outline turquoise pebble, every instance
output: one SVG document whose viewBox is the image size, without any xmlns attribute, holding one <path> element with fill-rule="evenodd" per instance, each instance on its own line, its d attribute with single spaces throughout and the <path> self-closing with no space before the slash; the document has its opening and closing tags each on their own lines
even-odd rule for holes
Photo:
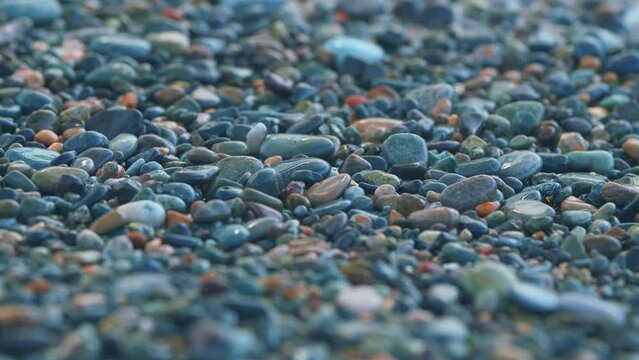
<svg viewBox="0 0 639 360">
<path fill-rule="evenodd" d="M 215 239 L 218 243 L 218 246 L 224 250 L 232 250 L 237 248 L 249 240 L 250 234 L 248 230 L 245 226 L 236 224 L 229 224 L 231 225 L 226 225 L 217 230 L 212 234 Z"/>
<path fill-rule="evenodd" d="M 382 153 L 390 165 L 418 163 L 418 164 L 423 165 L 428 164 L 428 151 L 426 143 L 424 139 L 417 135 L 409 133 L 400 133 L 389 136 L 382 144 Z"/>
<path fill-rule="evenodd" d="M 21 148 L 16 148 L 10 149 L 5 152 L 5 157 L 12 161 L 23 161 L 36 170 L 39 170 L 48 166 L 53 159 L 57 158 L 60 154 L 57 152 L 50 150 L 38 148 L 23 147 Z"/>
<path fill-rule="evenodd" d="M 329 158 L 335 153 L 339 145 L 339 141 L 333 139 L 328 137 L 311 135 L 293 134 L 277 134 L 273 135 L 268 135 L 260 147 L 260 156 L 263 158 L 274 156 L 282 156 L 282 158 L 287 159 L 297 155 L 305 155 L 310 157 Z"/>
<path fill-rule="evenodd" d="M 352 57 L 367 63 L 377 63 L 383 61 L 385 54 L 384 50 L 379 46 L 371 42 L 366 40 L 348 36 L 337 36 L 326 41 L 323 46 L 326 50 L 334 54 L 338 63 L 341 64 L 348 57 Z"/>
<path fill-rule="evenodd" d="M 601 150 L 594 150 L 592 151 L 574 151 L 567 154 L 570 169 L 577 171 L 592 171 L 604 175 L 614 168 L 614 158 L 610 152 Z"/>
</svg>

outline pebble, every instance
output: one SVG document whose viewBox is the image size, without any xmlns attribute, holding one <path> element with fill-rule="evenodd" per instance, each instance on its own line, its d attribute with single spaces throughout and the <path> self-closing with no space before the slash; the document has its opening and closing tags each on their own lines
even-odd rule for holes
<svg viewBox="0 0 639 360">
<path fill-rule="evenodd" d="M 64 142 L 64 151 L 74 151 L 80 153 L 94 147 L 99 147 L 108 148 L 108 138 L 102 134 L 98 132 L 92 131 L 87 131 L 75 135 L 70 138 Z"/>
<path fill-rule="evenodd" d="M 338 293 L 336 301 L 338 307 L 349 313 L 357 315 L 374 312 L 382 309 L 384 302 L 383 298 L 373 287 L 362 285 L 344 289 Z"/>
<path fill-rule="evenodd" d="M 63 175 L 71 175 L 76 177 L 83 181 L 87 181 L 89 177 L 88 173 L 82 169 L 63 167 L 52 167 L 44 168 L 33 173 L 31 180 L 42 193 L 53 193 L 55 190 L 58 183 Z"/>
<path fill-rule="evenodd" d="M 518 282 L 511 287 L 513 301 L 522 307 L 533 312 L 549 312 L 557 310 L 559 306 L 559 297 L 551 291 L 534 285 L 522 282 Z"/>
<path fill-rule="evenodd" d="M 297 155 L 305 155 L 311 157 L 328 158 L 336 152 L 339 143 L 327 137 L 309 135 L 293 134 L 277 134 L 275 135 L 268 135 L 261 145 L 259 151 L 260 157 L 265 158 L 272 156 L 280 156 L 285 159 L 289 159 Z"/>
<path fill-rule="evenodd" d="M 573 316 L 574 320 L 581 322 L 592 322 L 602 324 L 610 324 L 616 326 L 622 326 L 626 321 L 626 309 L 619 305 L 584 294 L 567 292 L 559 295 L 559 310 Z"/>
<path fill-rule="evenodd" d="M 510 128 L 514 134 L 522 134 L 526 135 L 530 134 L 535 127 L 540 123 L 544 115 L 545 108 L 541 103 L 534 101 L 516 101 L 503 106 L 496 110 L 496 114 L 505 117 L 510 123 Z"/>
<path fill-rule="evenodd" d="M 351 179 L 348 174 L 337 174 L 313 185 L 308 190 L 306 195 L 312 205 L 315 206 L 338 199 L 350 183 Z"/>
<path fill-rule="evenodd" d="M 14 19 L 22 17 L 27 17 L 37 23 L 47 23 L 56 19 L 62 15 L 62 8 L 57 0 L 7 0 L 0 3 L 0 11 L 6 14 L 10 19 Z"/>
<path fill-rule="evenodd" d="M 576 171 L 591 171 L 602 174 L 607 174 L 614 166 L 614 158 L 608 151 L 593 150 L 591 151 L 574 151 L 567 154 L 568 160 L 568 164 L 571 170 Z"/>
<path fill-rule="evenodd" d="M 382 153 L 390 165 L 416 163 L 425 166 L 428 162 L 428 149 L 425 141 L 420 137 L 414 134 L 394 134 L 385 139 L 382 145 Z"/>
<path fill-rule="evenodd" d="M 379 118 L 368 118 L 364 119 L 358 120 L 351 124 L 350 127 L 356 129 L 363 141 L 374 142 L 381 142 L 390 131 L 402 125 L 404 123 L 400 120 Z"/>
<path fill-rule="evenodd" d="M 236 248 L 240 246 L 244 243 L 249 240 L 250 234 L 247 228 L 241 225 L 234 224 L 230 225 L 226 225 L 213 234 L 214 237 L 218 242 L 221 248 L 225 250 L 231 250 Z"/>
<path fill-rule="evenodd" d="M 151 44 L 147 41 L 134 36 L 118 35 L 104 35 L 93 40 L 90 45 L 91 50 L 109 56 L 128 56 L 139 60 L 147 58 L 151 52 Z"/>
<path fill-rule="evenodd" d="M 165 219 L 165 211 L 162 206 L 152 201 L 146 200 L 141 200 L 132 202 L 122 205 L 98 218 L 91 225 L 91 230 L 98 234 L 103 234 L 111 232 L 131 222 L 137 222 L 147 224 L 154 227 L 157 227 L 163 224 Z"/>
<path fill-rule="evenodd" d="M 141 113 L 136 110 L 111 110 L 94 113 L 86 123 L 86 129 L 89 131 L 94 131 L 105 135 L 109 140 L 113 140 L 125 134 L 140 135 L 143 129 L 143 118 Z"/>
<path fill-rule="evenodd" d="M 262 169 L 263 165 L 258 159 L 248 156 L 229 156 L 219 161 L 216 165 L 219 169 L 218 177 L 221 179 L 227 179 L 233 181 L 237 181 L 246 173 L 252 174 Z"/>
<path fill-rule="evenodd" d="M 445 207 L 437 207 L 433 208 L 428 208 L 413 212 L 408 216 L 408 220 L 412 226 L 422 229 L 428 229 L 437 224 L 442 224 L 450 228 L 456 226 L 459 221 L 460 215 L 457 210 Z"/>
<path fill-rule="evenodd" d="M 551 217 L 555 216 L 555 210 L 551 207 L 539 201 L 533 200 L 526 200 L 524 199 L 507 204 L 504 208 L 504 212 L 510 217 L 521 220 L 521 221 L 525 221 L 533 217 L 541 217 L 546 216 Z"/>
<path fill-rule="evenodd" d="M 541 169 L 542 163 L 540 156 L 533 152 L 529 151 L 515 151 L 510 153 L 509 153 L 502 156 L 497 159 L 501 165 L 498 175 L 502 178 L 513 177 L 522 180 L 526 180 Z"/>
<path fill-rule="evenodd" d="M 444 206 L 456 209 L 462 212 L 468 210 L 473 209 L 481 203 L 493 201 L 497 199 L 497 185 L 495 181 L 492 177 L 485 175 L 477 175 L 475 176 L 461 180 L 447 187 L 441 194 L 441 202 Z"/>
<path fill-rule="evenodd" d="M 59 153 L 54 151 L 38 148 L 23 147 L 21 148 L 13 148 L 5 152 L 4 156 L 11 161 L 23 161 L 29 165 L 32 169 L 39 170 L 45 168 L 56 158 L 60 155 Z"/>
<path fill-rule="evenodd" d="M 476 296 L 487 291 L 493 291 L 500 296 L 507 296 L 512 290 L 513 286 L 517 283 L 517 279 L 512 270 L 508 267 L 499 263 L 488 261 L 483 261 L 475 264 L 465 275 L 464 279 L 466 286 L 471 293 Z"/>
<path fill-rule="evenodd" d="M 323 48 L 334 55 L 338 64 L 342 64 L 346 58 L 351 57 L 368 64 L 383 61 L 385 54 L 384 50 L 379 46 L 366 40 L 348 36 L 338 36 L 328 40 L 323 44 Z"/>
<path fill-rule="evenodd" d="M 442 83 L 421 86 L 409 91 L 406 95 L 407 97 L 416 100 L 420 110 L 426 114 L 430 114 L 437 105 L 443 100 L 450 101 L 454 95 L 454 89 L 450 84 Z"/>
</svg>

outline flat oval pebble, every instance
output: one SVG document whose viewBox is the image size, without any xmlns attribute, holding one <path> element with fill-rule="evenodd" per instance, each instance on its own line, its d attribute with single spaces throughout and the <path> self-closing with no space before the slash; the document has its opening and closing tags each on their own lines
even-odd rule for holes
<svg viewBox="0 0 639 360">
<path fill-rule="evenodd" d="M 551 207 L 539 201 L 531 200 L 520 200 L 504 206 L 504 211 L 511 217 L 524 221 L 532 217 L 541 217 L 546 216 L 553 217 L 555 214 L 555 210 Z"/>
<path fill-rule="evenodd" d="M 556 310 L 559 306 L 559 299 L 557 295 L 551 291 L 529 284 L 520 282 L 511 287 L 512 297 L 515 302 L 522 307 L 528 310 L 538 312 L 547 312 Z"/>
<path fill-rule="evenodd" d="M 536 153 L 529 151 L 516 151 L 500 156 L 497 160 L 502 164 L 498 174 L 501 178 L 512 177 L 522 180 L 526 180 L 541 169 L 542 164 L 542 160 Z"/>
<path fill-rule="evenodd" d="M 460 214 L 457 210 L 445 207 L 428 208 L 413 212 L 407 217 L 412 226 L 423 229 L 427 229 L 436 224 L 442 224 L 451 227 L 456 226 L 459 221 Z"/>
<path fill-rule="evenodd" d="M 404 124 L 401 120 L 378 118 L 368 118 L 355 121 L 350 126 L 358 131 L 363 141 L 380 142 L 384 139 L 386 134 L 393 129 Z"/>
<path fill-rule="evenodd" d="M 367 63 L 374 63 L 382 61 L 385 55 L 384 51 L 380 46 L 365 40 L 348 36 L 339 36 L 330 39 L 324 43 L 323 48 L 334 54 L 338 62 L 341 63 L 348 57 L 352 57 Z"/>
<path fill-rule="evenodd" d="M 40 191 L 44 193 L 50 193 L 54 192 L 58 182 L 63 175 L 71 175 L 76 177 L 83 181 L 88 180 L 89 176 L 87 172 L 81 169 L 64 167 L 46 167 L 34 173 L 31 179 Z"/>
<path fill-rule="evenodd" d="M 592 171 L 597 173 L 604 174 L 613 169 L 614 165 L 614 158 L 608 151 L 594 150 L 592 151 L 574 151 L 567 154 L 569 166 L 571 170 L 580 171 Z"/>
<path fill-rule="evenodd" d="M 0 12 L 4 12 L 11 19 L 15 19 L 21 17 L 27 17 L 38 23 L 45 23 L 58 18 L 62 15 L 62 9 L 59 2 L 56 0 L 3 0 L 0 4 Z"/>
<path fill-rule="evenodd" d="M 110 141 L 124 133 L 138 135 L 141 133 L 143 126 L 143 121 L 142 114 L 136 110 L 110 110 L 96 113 L 86 122 L 86 129 L 90 131 L 95 131 L 105 135 Z"/>
<path fill-rule="evenodd" d="M 465 179 L 448 186 L 441 194 L 441 199 L 442 205 L 456 209 L 462 212 L 468 210 L 473 209 L 478 205 L 482 203 L 496 200 L 497 196 L 497 185 L 495 181 L 492 177 L 485 175 L 478 175 Z"/>
<path fill-rule="evenodd" d="M 358 286 L 345 289 L 340 292 L 337 298 L 337 305 L 346 311 L 357 315 L 370 312 L 373 312 L 380 309 L 383 305 L 383 299 L 374 288 L 367 286 Z"/>
<path fill-rule="evenodd" d="M 109 35 L 98 37 L 91 42 L 90 48 L 94 51 L 107 55 L 114 56 L 129 56 L 135 59 L 144 59 L 151 53 L 151 46 L 149 42 L 143 39 L 136 38 L 129 35 L 119 34 L 117 35 Z"/>
<path fill-rule="evenodd" d="M 319 174 L 323 177 L 326 177 L 329 173 L 331 169 L 330 164 L 324 160 L 316 158 L 303 158 L 301 159 L 293 159 L 277 163 L 273 167 L 280 175 L 284 184 L 288 184 L 293 178 L 293 174 L 298 171 L 311 171 Z"/>
<path fill-rule="evenodd" d="M 324 158 L 328 158 L 334 154 L 339 144 L 326 137 L 318 136 L 294 134 L 279 134 L 275 135 L 268 135 L 261 145 L 259 154 L 263 159 L 272 156 L 282 156 L 285 160 L 297 155 L 304 155 L 312 157 Z"/>
<path fill-rule="evenodd" d="M 624 324 L 626 320 L 626 310 L 623 306 L 610 302 L 605 301 L 588 295 L 576 293 L 564 293 L 559 296 L 559 310 L 574 316 L 575 320 L 588 322 L 591 321 L 596 323 L 611 324 L 616 326 L 620 326 Z"/>
<path fill-rule="evenodd" d="M 349 174 L 337 174 L 313 185 L 313 186 L 309 188 L 306 195 L 313 206 L 334 200 L 340 197 L 351 181 Z"/>
<path fill-rule="evenodd" d="M 23 161 L 36 170 L 39 170 L 48 166 L 53 159 L 57 158 L 60 154 L 54 151 L 37 148 L 24 147 L 11 149 L 5 152 L 4 156 L 11 161 Z"/>
<path fill-rule="evenodd" d="M 162 206 L 155 202 L 147 200 L 142 200 L 138 201 L 132 202 L 120 206 L 108 213 L 95 220 L 91 225 L 91 230 L 98 234 L 104 234 L 115 230 L 130 222 L 138 222 L 147 224 L 154 227 L 162 225 L 165 219 L 165 210 Z"/>
</svg>

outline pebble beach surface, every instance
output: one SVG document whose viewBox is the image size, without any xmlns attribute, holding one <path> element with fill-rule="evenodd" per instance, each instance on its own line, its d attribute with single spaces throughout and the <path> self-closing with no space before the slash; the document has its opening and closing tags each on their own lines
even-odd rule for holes
<svg viewBox="0 0 639 360">
<path fill-rule="evenodd" d="M 199 359 L 383 360 L 400 359 L 636 359 L 639 352 L 639 3 L 628 0 L 329 0 L 0 0 L 0 360 Z"/>
</svg>

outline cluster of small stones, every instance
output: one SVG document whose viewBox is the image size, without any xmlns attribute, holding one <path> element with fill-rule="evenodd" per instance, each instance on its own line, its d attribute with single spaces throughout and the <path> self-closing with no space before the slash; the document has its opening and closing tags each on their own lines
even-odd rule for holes
<svg viewBox="0 0 639 360">
<path fill-rule="evenodd" d="M 0 0 L 0 359 L 90 360 L 105 359 L 314 359 L 630 359 L 639 356 L 639 30 L 639 5 L 633 1 L 603 0 L 547 1 L 503 0 L 345 0 L 323 1 L 283 0 Z"/>
</svg>

